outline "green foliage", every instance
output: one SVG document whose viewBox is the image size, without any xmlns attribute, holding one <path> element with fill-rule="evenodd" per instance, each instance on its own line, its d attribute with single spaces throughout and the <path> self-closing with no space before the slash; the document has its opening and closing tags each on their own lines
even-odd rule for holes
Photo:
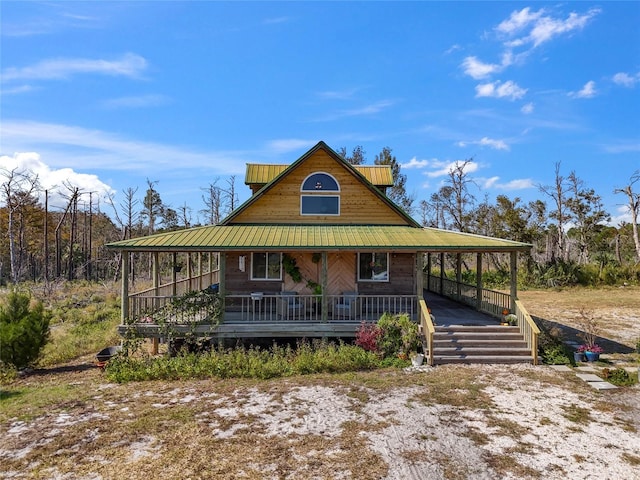
<svg viewBox="0 0 640 480">
<path fill-rule="evenodd" d="M 413 322 L 407 314 L 394 315 L 386 313 L 378 320 L 377 325 L 381 332 L 377 343 L 380 351 L 384 357 L 396 357 L 400 355 L 406 356 L 409 352 L 417 350 L 421 345 L 420 338 L 418 332 L 418 324 Z"/>
<path fill-rule="evenodd" d="M 640 354 L 640 337 L 639 337 L 636 342 L 636 347 L 635 345 L 636 353 Z"/>
<path fill-rule="evenodd" d="M 621 368 L 610 369 L 605 367 L 602 371 L 602 377 L 609 382 L 615 385 L 620 386 L 626 386 L 633 385 L 639 381 L 635 376 L 630 375 L 625 369 Z"/>
<path fill-rule="evenodd" d="M 285 273 L 291 277 L 293 281 L 297 283 L 302 281 L 302 276 L 296 261 L 293 257 L 287 254 L 283 254 L 282 263 Z"/>
<path fill-rule="evenodd" d="M 572 353 L 562 340 L 562 333 L 560 329 L 555 329 L 549 330 L 542 328 L 541 333 L 538 338 L 538 352 L 544 364 L 557 365 L 568 365 L 573 363 L 572 360 L 573 356 Z"/>
<path fill-rule="evenodd" d="M 4 302 L 0 307 L 0 361 L 20 369 L 32 365 L 39 357 L 49 335 L 49 317 L 41 301 L 32 302 L 30 295 L 13 290 L 7 296 Z"/>
<path fill-rule="evenodd" d="M 359 347 L 341 343 L 317 342 L 313 344 L 305 343 L 299 344 L 296 349 L 275 345 L 267 350 L 254 347 L 230 349 L 217 348 L 203 354 L 186 353 L 173 357 L 134 357 L 121 354 L 113 358 L 106 367 L 106 374 L 110 380 L 119 382 L 153 380 L 170 380 L 192 378 L 251 378 L 264 379 L 316 373 L 334 373 L 378 368 L 381 364 L 378 356 Z"/>
<path fill-rule="evenodd" d="M 18 372 L 14 366 L 6 364 L 0 361 L 0 385 L 4 385 L 9 384 L 17 378 Z M 2 392 L 0 390 L 0 400 L 2 396 Z"/>
</svg>

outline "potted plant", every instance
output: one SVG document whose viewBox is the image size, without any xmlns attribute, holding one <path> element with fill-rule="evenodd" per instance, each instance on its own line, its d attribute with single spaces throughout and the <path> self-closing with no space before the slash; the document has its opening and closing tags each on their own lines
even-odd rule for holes
<svg viewBox="0 0 640 480">
<path fill-rule="evenodd" d="M 517 316 L 509 311 L 508 309 L 504 309 L 502 313 L 503 313 L 503 321 L 501 325 L 509 326 L 513 326 L 517 325 Z"/>
<path fill-rule="evenodd" d="M 604 351 L 599 345 L 594 343 L 595 344 L 580 346 L 584 348 L 584 353 L 588 362 L 593 362 L 598 360 L 600 354 Z"/>
</svg>

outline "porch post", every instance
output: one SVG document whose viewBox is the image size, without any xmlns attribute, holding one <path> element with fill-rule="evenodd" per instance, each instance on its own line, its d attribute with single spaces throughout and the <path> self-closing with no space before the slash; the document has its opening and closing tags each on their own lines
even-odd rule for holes
<svg viewBox="0 0 640 480">
<path fill-rule="evenodd" d="M 202 252 L 198 252 L 198 263 L 197 267 L 198 281 L 198 290 L 202 290 L 202 273 L 203 267 L 202 269 L 203 264 L 202 259 Z"/>
<path fill-rule="evenodd" d="M 152 274 L 153 280 L 152 278 L 155 299 L 154 304 L 154 308 L 157 310 L 159 306 L 160 299 L 158 298 L 159 292 L 159 252 L 153 252 L 152 257 Z M 157 355 L 159 350 L 159 339 L 156 337 L 151 339 L 151 355 Z"/>
<path fill-rule="evenodd" d="M 476 262 L 476 309 L 480 312 L 482 309 L 482 292 L 483 288 L 482 281 L 482 253 L 478 251 Z"/>
<path fill-rule="evenodd" d="M 417 273 L 416 284 L 417 295 L 420 299 L 424 298 L 424 271 L 423 273 L 424 265 L 424 254 L 421 252 L 416 252 L 416 269 Z"/>
<path fill-rule="evenodd" d="M 223 300 L 223 308 L 224 306 L 225 286 L 226 264 L 226 252 L 219 252 L 219 263 L 218 267 L 219 271 L 219 295 Z"/>
<path fill-rule="evenodd" d="M 440 281 L 439 294 L 443 296 L 444 289 L 443 291 L 444 285 L 444 252 L 440 252 Z"/>
<path fill-rule="evenodd" d="M 517 252 L 513 251 L 510 255 L 510 303 L 510 308 L 511 312 L 515 312 L 517 295 Z"/>
<path fill-rule="evenodd" d="M 187 267 L 188 287 L 187 292 L 188 292 L 192 291 L 193 287 L 192 286 L 192 260 L 191 253 L 187 253 Z"/>
<path fill-rule="evenodd" d="M 122 273 L 121 296 L 121 322 L 123 325 L 127 323 L 129 316 L 129 295 L 128 291 L 129 277 L 129 251 L 122 251 Z"/>
<path fill-rule="evenodd" d="M 432 264 L 431 253 L 429 253 L 431 252 L 427 253 L 427 283 L 426 287 L 429 292 L 430 290 L 430 281 Z"/>
<path fill-rule="evenodd" d="M 172 279 L 172 295 L 174 298 L 177 294 L 177 273 L 176 269 L 177 265 L 177 254 L 175 251 L 173 254 L 173 258 Z"/>
<path fill-rule="evenodd" d="M 461 297 L 461 268 L 462 264 L 461 259 L 461 253 L 457 253 L 456 256 L 456 294 L 458 301 Z"/>
<path fill-rule="evenodd" d="M 326 323 L 328 320 L 328 299 L 327 295 L 328 279 L 328 253 L 323 250 L 321 260 L 321 272 L 320 279 L 322 291 L 321 304 L 321 316 L 322 322 Z"/>
</svg>

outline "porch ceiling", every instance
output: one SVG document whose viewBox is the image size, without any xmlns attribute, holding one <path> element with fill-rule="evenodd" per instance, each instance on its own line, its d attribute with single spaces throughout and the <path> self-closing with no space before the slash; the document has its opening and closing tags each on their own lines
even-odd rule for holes
<svg viewBox="0 0 640 480">
<path fill-rule="evenodd" d="M 343 250 L 424 251 L 433 252 L 497 252 L 526 251 L 532 248 L 530 244 L 432 228 L 417 228 L 409 226 L 339 225 L 224 225 L 222 226 L 208 226 L 164 233 L 106 244 L 108 248 L 135 251 L 224 251 L 305 250 L 320 251 Z"/>
</svg>

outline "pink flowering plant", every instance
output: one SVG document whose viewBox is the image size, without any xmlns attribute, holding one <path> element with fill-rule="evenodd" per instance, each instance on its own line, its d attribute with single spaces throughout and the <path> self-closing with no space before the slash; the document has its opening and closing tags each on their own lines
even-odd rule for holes
<svg viewBox="0 0 640 480">
<path fill-rule="evenodd" d="M 597 354 L 603 353 L 603 349 L 598 344 L 594 343 L 590 345 L 584 344 L 579 346 L 577 350 L 578 352 L 582 353 L 586 352 L 599 353 Z"/>
</svg>

